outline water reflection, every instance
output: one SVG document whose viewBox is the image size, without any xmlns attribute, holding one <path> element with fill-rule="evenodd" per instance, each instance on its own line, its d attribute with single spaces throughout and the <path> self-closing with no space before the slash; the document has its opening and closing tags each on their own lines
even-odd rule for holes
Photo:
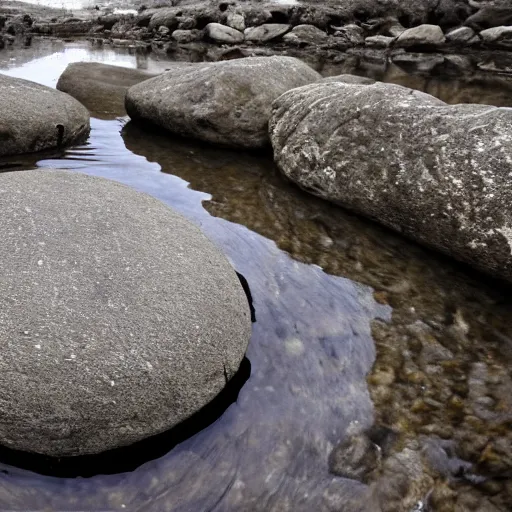
<svg viewBox="0 0 512 512">
<path fill-rule="evenodd" d="M 371 501 L 376 495 L 384 496 L 383 510 L 405 510 L 406 494 L 411 503 L 451 485 L 456 495 L 444 510 L 482 510 L 506 506 L 510 467 L 510 397 L 503 391 L 510 388 L 512 337 L 510 289 L 400 238 L 396 235 L 296 189 L 277 173 L 269 156 L 222 150 L 143 130 L 123 119 L 93 120 L 89 143 L 38 162 L 38 166 L 67 168 L 118 180 L 163 200 L 200 225 L 207 235 L 220 246 L 250 285 L 257 316 L 248 353 L 253 372 L 236 401 L 218 421 L 157 460 L 149 462 L 130 473 L 79 480 L 45 478 L 7 467 L 8 475 L 0 474 L 0 508 L 42 508 L 74 510 L 207 510 L 246 511 L 377 510 Z M 398 433 L 397 454 L 421 449 L 420 435 L 455 440 L 460 459 L 473 464 L 475 473 L 484 474 L 487 487 L 482 490 L 460 476 L 424 479 L 421 488 L 400 480 L 401 495 L 395 496 L 391 485 L 399 480 L 392 454 L 371 486 L 329 474 L 328 461 L 332 448 L 350 433 L 370 427 L 376 419 Z M 54 84 L 61 68 L 47 60 L 45 82 Z M 41 62 L 36 61 L 15 71 L 35 78 Z M 470 96 L 488 103 L 485 88 Z M 26 168 L 36 163 L 33 158 L 17 159 Z M 462 503 L 470 497 L 478 508 Z M 456 86 L 446 94 L 459 94 Z"/>
<path fill-rule="evenodd" d="M 115 179 L 160 198 L 199 224 L 207 235 L 222 248 L 239 272 L 246 277 L 252 292 L 257 318 L 247 356 L 252 364 L 251 377 L 241 391 L 238 399 L 217 422 L 178 446 L 168 454 L 127 474 L 95 477 L 85 480 L 55 479 L 33 475 L 10 467 L 0 479 L 0 508 L 36 508 L 47 506 L 53 509 L 117 510 L 125 507 L 131 510 L 207 510 L 216 506 L 220 510 L 322 510 L 336 501 L 353 501 L 359 508 L 366 500 L 367 486 L 329 475 L 327 463 L 329 453 L 351 424 L 371 425 L 373 415 L 365 378 L 375 357 L 370 322 L 376 316 L 388 318 L 389 308 L 375 303 L 371 289 L 349 280 L 328 275 L 317 266 L 303 264 L 293 260 L 272 241 L 241 225 L 211 216 L 201 205 L 211 198 L 210 194 L 192 190 L 181 177 L 160 172 L 160 166 L 127 150 L 120 133 L 124 120 L 93 121 L 90 143 L 67 151 L 62 159 L 40 161 L 38 166 L 68 168 Z M 53 78 L 47 73 L 43 79 L 54 83 L 61 68 L 59 63 Z M 242 171 L 236 156 L 231 156 L 232 164 Z M 25 66 L 20 73 L 31 73 Z M 39 69 L 36 61 L 32 70 Z"/>
<path fill-rule="evenodd" d="M 53 8 L 74 10 L 92 7 L 97 4 L 105 4 L 109 3 L 104 1 L 90 0 L 14 0 L 17 2 L 26 3 L 40 6 L 45 7 L 49 7 Z M 7 5 L 9 4 L 9 0 L 5 0 Z"/>
</svg>

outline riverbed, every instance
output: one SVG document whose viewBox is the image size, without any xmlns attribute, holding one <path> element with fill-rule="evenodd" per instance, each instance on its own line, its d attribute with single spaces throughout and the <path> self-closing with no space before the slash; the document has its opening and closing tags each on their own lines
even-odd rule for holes
<svg viewBox="0 0 512 512">
<path fill-rule="evenodd" d="M 435 510 L 505 510 L 512 497 L 511 401 L 512 311 L 510 288 L 416 245 L 384 229 L 298 190 L 278 174 L 269 153 L 248 153 L 224 150 L 144 130 L 131 124 L 123 113 L 106 113 L 91 120 L 92 132 L 86 144 L 62 152 L 0 160 L 0 170 L 19 172 L 31 168 L 60 168 L 114 179 L 160 199 L 192 220 L 221 248 L 250 287 L 256 319 L 247 355 L 251 372 L 234 401 L 217 420 L 153 460 L 143 460 L 136 466 L 105 475 L 102 465 L 88 479 L 43 475 L 24 469 L 11 458 L 0 474 L 0 508 L 9 510 L 252 511 L 372 511 L 375 495 L 383 495 L 384 510 L 411 510 L 432 497 L 440 504 Z M 54 86 L 68 62 L 95 61 L 158 72 L 164 70 L 167 62 L 157 56 L 93 46 L 85 42 L 35 41 L 32 48 L 0 51 L 0 72 Z M 351 434 L 376 427 L 393 433 L 394 441 L 382 454 L 385 463 L 364 483 L 332 474 L 329 462 L 332 449 Z M 512 106 L 508 81 L 474 81 L 412 76 L 390 65 L 378 78 L 426 89 L 450 102 L 471 101 Z M 409 481 L 398 497 L 386 488 L 396 476 L 392 458 L 407 451 L 421 454 L 425 469 L 416 488 Z M 428 443 L 434 443 L 433 453 L 445 441 L 452 445 L 443 451 L 466 470 L 428 470 Z"/>
</svg>

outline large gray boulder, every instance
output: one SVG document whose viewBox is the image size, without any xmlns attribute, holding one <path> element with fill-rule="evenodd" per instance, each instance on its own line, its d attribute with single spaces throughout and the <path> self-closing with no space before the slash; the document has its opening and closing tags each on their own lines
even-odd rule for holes
<svg viewBox="0 0 512 512">
<path fill-rule="evenodd" d="M 435 46 L 442 45 L 445 41 L 445 37 L 440 27 L 436 25 L 424 24 L 404 31 L 397 39 L 395 43 L 395 47 L 400 47 L 429 46 Z"/>
<path fill-rule="evenodd" d="M 0 174 L 0 240 L 0 345 L 0 443 L 11 448 L 53 456 L 90 454 L 125 445 L 171 428 L 202 408 L 218 394 L 238 369 L 245 352 L 252 327 L 247 299 L 234 270 L 215 246 L 194 225 L 156 199 L 109 180 L 70 172 L 41 170 Z"/>
<path fill-rule="evenodd" d="M 124 98 L 129 87 L 155 76 L 145 71 L 92 62 L 70 63 L 58 80 L 57 89 L 69 94 L 86 106 L 94 117 L 105 118 L 111 118 L 116 116 L 125 115 Z"/>
<path fill-rule="evenodd" d="M 63 147 L 85 141 L 90 131 L 89 114 L 86 108 L 73 98 L 61 92 L 36 83 L 0 74 L 0 156 L 37 152 L 43 150 Z"/>
<path fill-rule="evenodd" d="M 253 42 L 262 43 L 277 39 L 284 35 L 291 29 L 291 25 L 285 24 L 270 23 L 254 27 L 247 28 L 245 31 L 245 40 Z"/>
<path fill-rule="evenodd" d="M 236 44 L 240 43 L 244 41 L 244 34 L 237 30 L 228 26 L 217 23 L 209 23 L 205 28 L 205 32 L 208 37 L 212 40 L 216 42 L 230 44 Z"/>
<path fill-rule="evenodd" d="M 512 22 L 512 6 L 508 0 L 503 0 L 501 1 L 497 1 L 487 4 L 487 5 L 481 2 L 482 7 L 476 12 L 470 16 L 465 20 L 464 24 L 478 31 L 479 30 L 506 25 L 510 25 Z"/>
<path fill-rule="evenodd" d="M 508 47 L 512 47 L 512 26 L 500 26 L 487 29 L 480 32 L 480 37 L 484 43 L 491 45 L 495 45 Z"/>
<path fill-rule="evenodd" d="M 455 29 L 451 31 L 446 34 L 446 40 L 451 43 L 458 44 L 464 44 L 468 42 L 476 36 L 475 31 L 469 27 L 463 26 L 465 27 L 460 27 Z"/>
<path fill-rule="evenodd" d="M 255 57 L 211 63 L 203 63 L 192 65 L 187 68 L 178 68 L 129 88 L 126 98 L 126 110 L 133 121 L 148 121 L 179 135 L 191 137 L 226 146 L 252 148 L 268 145 L 268 123 L 272 101 L 288 90 L 319 80 L 321 76 L 300 60 L 289 57 Z"/>
<path fill-rule="evenodd" d="M 302 24 L 303 25 L 298 25 L 290 32 L 283 37 L 284 41 L 290 44 L 299 45 L 321 45 L 326 43 L 329 39 L 329 37 L 327 33 L 312 25 Z"/>
<path fill-rule="evenodd" d="M 287 92 L 275 101 L 269 125 L 275 160 L 283 173 L 305 190 L 367 216 L 416 240 L 497 276 L 512 280 L 512 179 L 512 109 L 466 104 L 450 106 L 431 96 L 396 85 L 379 83 L 368 85 L 333 82 L 313 84 Z"/>
</svg>

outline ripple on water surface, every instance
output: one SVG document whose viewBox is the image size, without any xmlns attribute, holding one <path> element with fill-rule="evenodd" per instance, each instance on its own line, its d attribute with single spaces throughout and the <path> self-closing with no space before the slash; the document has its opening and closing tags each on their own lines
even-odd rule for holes
<svg viewBox="0 0 512 512">
<path fill-rule="evenodd" d="M 249 511 L 374 510 L 371 497 L 380 496 L 384 510 L 409 510 L 427 495 L 437 510 L 504 510 L 511 493 L 510 404 L 509 390 L 512 330 L 508 289 L 296 189 L 278 175 L 269 155 L 248 154 L 211 148 L 145 131 L 120 118 L 107 120 L 94 119 L 88 144 L 40 159 L 36 166 L 66 168 L 114 179 L 157 197 L 196 222 L 223 251 L 250 285 L 257 319 L 247 355 L 252 373 L 234 402 L 217 421 L 175 447 L 170 452 L 127 473 L 95 476 L 87 479 L 51 478 L 4 466 L 8 474 L 0 474 L 0 508 L 74 510 L 245 510 Z M 392 446 L 382 445 L 382 463 L 375 467 L 366 484 L 330 474 L 328 461 L 333 448 L 349 434 L 370 428 L 374 423 L 396 436 Z M 49 56 L 37 55 L 28 62 L 10 67 L 7 73 L 53 85 L 67 63 L 76 60 L 99 60 L 121 65 L 158 68 L 166 65 L 124 53 L 107 52 L 76 45 L 51 49 Z M 9 162 L 25 169 L 37 163 L 15 158 Z"/>
</svg>

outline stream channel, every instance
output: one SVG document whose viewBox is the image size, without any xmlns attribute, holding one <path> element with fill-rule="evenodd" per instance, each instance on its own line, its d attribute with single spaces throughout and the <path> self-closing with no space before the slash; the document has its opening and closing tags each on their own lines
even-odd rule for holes
<svg viewBox="0 0 512 512">
<path fill-rule="evenodd" d="M 512 379 L 512 298 L 510 288 L 337 207 L 306 194 L 280 176 L 269 152 L 249 153 L 226 150 L 147 131 L 132 124 L 124 113 L 103 111 L 99 104 L 87 143 L 61 152 L 0 160 L 0 171 L 17 172 L 34 168 L 62 168 L 113 179 L 158 198 L 190 219 L 219 247 L 249 284 L 256 316 L 248 352 L 250 375 L 220 415 L 172 447 L 164 437 L 135 461 L 124 453 L 120 465 L 109 471 L 102 465 L 78 478 L 47 467 L 37 471 L 6 453 L 0 468 L 0 510 L 111 511 L 324 511 L 374 511 L 373 499 L 380 493 L 384 510 L 426 510 L 427 498 L 434 510 L 475 510 L 506 511 L 512 502 Z M 0 72 L 54 87 L 68 63 L 79 61 L 94 61 L 157 72 L 165 70 L 165 59 L 83 43 L 35 40 L 31 47 L 0 51 Z M 451 103 L 466 101 L 512 106 L 511 82 L 503 78 L 490 81 L 412 77 L 394 67 L 378 78 L 426 90 Z M 380 465 L 369 469 L 365 483 L 334 474 L 331 453 L 339 443 L 368 428 L 381 433 Z M 396 475 L 397 459 L 409 475 Z M 400 491 L 389 489 L 400 480 Z"/>
</svg>

